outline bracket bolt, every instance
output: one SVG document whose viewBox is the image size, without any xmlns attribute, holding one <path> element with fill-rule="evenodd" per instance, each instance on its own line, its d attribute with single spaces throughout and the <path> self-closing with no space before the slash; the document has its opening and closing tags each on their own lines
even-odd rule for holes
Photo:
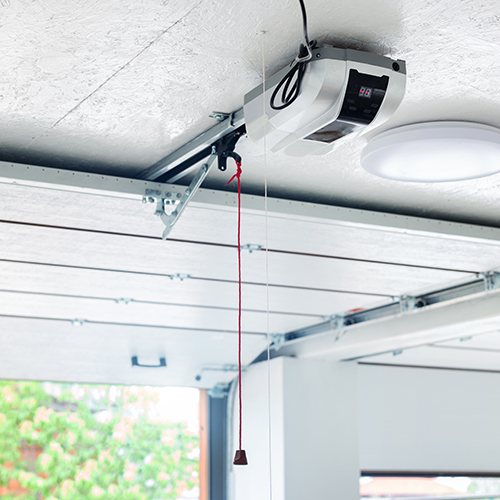
<svg viewBox="0 0 500 500">
<path fill-rule="evenodd" d="M 149 197 L 148 199 L 149 203 L 154 203 L 155 201 L 153 197 Z"/>
<path fill-rule="evenodd" d="M 171 192 L 166 192 L 166 197 L 169 198 L 173 195 L 172 194 Z"/>
<path fill-rule="evenodd" d="M 179 200 L 182 196 L 182 194 L 181 193 L 177 193 L 177 195 L 176 195 Z"/>
</svg>

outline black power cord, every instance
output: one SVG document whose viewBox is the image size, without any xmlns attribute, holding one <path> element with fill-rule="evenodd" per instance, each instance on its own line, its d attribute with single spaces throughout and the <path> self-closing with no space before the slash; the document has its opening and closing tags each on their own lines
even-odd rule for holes
<svg viewBox="0 0 500 500">
<path fill-rule="evenodd" d="M 301 55 L 299 50 L 299 56 L 297 60 L 299 62 L 303 61 L 305 62 L 309 61 L 312 57 L 311 46 L 308 35 L 307 18 L 307 14 L 305 5 L 303 0 L 299 0 L 300 5 L 302 13 L 303 23 L 303 32 L 305 43 L 305 47 L 308 53 L 307 56 L 301 56 Z M 301 48 L 302 50 L 302 45 Z"/>
<path fill-rule="evenodd" d="M 299 53 L 294 62 L 295 63 L 289 72 L 287 73 L 276 87 L 271 97 L 270 104 L 271 108 L 275 110 L 282 110 L 289 106 L 297 99 L 300 94 L 302 81 L 304 76 L 307 64 L 312 59 L 312 50 L 316 44 L 314 40 L 310 42 L 308 37 L 307 16 L 305 5 L 303 0 L 299 0 L 302 13 L 303 23 L 303 31 L 305 44 L 300 44 Z M 281 104 L 277 105 L 275 102 L 279 93 Z"/>
</svg>

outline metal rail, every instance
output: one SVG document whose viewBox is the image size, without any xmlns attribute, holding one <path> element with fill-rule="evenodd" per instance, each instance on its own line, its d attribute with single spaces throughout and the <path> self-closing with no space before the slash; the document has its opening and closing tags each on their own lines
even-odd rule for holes
<svg viewBox="0 0 500 500">
<path fill-rule="evenodd" d="M 138 176 L 139 179 L 150 180 L 156 180 L 162 177 L 162 182 L 174 182 L 178 180 L 189 173 L 198 163 L 211 154 L 212 146 L 219 140 L 244 125 L 244 117 L 243 108 L 240 109 L 230 114 L 216 125 L 208 130 L 156 163 Z"/>
<path fill-rule="evenodd" d="M 373 308 L 351 313 L 335 315 L 320 323 L 307 327 L 289 332 L 277 337 L 274 344 L 276 350 L 289 343 L 298 341 L 328 332 L 344 333 L 347 328 L 353 325 L 398 315 L 403 314 L 412 310 L 424 308 L 436 304 L 440 304 L 479 293 L 500 288 L 500 272 L 491 272 L 478 274 L 476 278 L 470 281 L 429 292 L 421 295 L 396 297 L 393 302 Z"/>
</svg>

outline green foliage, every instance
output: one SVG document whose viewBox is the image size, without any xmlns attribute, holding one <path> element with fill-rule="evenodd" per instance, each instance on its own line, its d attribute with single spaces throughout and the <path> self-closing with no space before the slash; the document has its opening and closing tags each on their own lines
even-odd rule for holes
<svg viewBox="0 0 500 500">
<path fill-rule="evenodd" d="M 185 424 L 161 422 L 155 412 L 158 394 L 154 389 L 107 386 L 85 386 L 31 382 L 0 381 L 0 487 L 9 487 L 14 479 L 23 490 L 22 499 L 37 500 L 41 498 L 48 500 L 118 499 L 123 500 L 176 499 L 183 490 L 192 488 L 197 484 L 199 436 L 187 433 Z M 1 498 L 20 499 L 19 492 Z"/>
</svg>

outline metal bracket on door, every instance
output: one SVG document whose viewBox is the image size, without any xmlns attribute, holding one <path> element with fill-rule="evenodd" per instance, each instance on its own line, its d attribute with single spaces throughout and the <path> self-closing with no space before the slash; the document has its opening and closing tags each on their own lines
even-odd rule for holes
<svg viewBox="0 0 500 500">
<path fill-rule="evenodd" d="M 185 189 L 183 194 L 178 192 L 174 198 L 168 191 L 164 196 L 161 191 L 147 190 L 143 198 L 143 202 L 157 203 L 155 215 L 159 216 L 166 227 L 161 238 L 165 241 L 187 205 L 196 193 L 202 183 L 209 173 L 211 167 L 216 159 L 218 160 L 218 168 L 222 171 L 227 170 L 227 158 L 233 158 L 239 165 L 241 162 L 241 157 L 235 152 L 235 148 L 238 141 L 245 133 L 245 127 L 241 126 L 225 135 L 214 143 L 209 150 L 211 153 L 208 159 L 199 169 L 189 186 Z M 174 204 L 173 210 L 167 214 L 166 207 Z"/>
<path fill-rule="evenodd" d="M 195 380 L 199 382 L 202 378 L 203 372 L 207 371 L 224 372 L 239 372 L 239 366 L 237 365 L 229 364 L 225 364 L 225 365 L 218 367 L 204 367 L 200 370 L 199 374 L 196 375 Z M 242 367 L 240 371 L 245 372 L 246 368 Z"/>
<path fill-rule="evenodd" d="M 155 214 L 159 216 L 166 227 L 162 235 L 163 240 L 167 239 L 174 226 L 180 217 L 187 205 L 193 197 L 208 174 L 212 165 L 217 158 L 217 154 L 212 154 L 204 164 L 200 168 L 188 187 L 184 191 L 180 199 L 173 200 L 173 199 L 162 197 L 160 191 L 159 196 L 154 197 L 150 195 L 146 194 L 146 197 L 156 199 L 157 203 Z M 166 206 L 171 204 L 175 205 L 174 209 L 170 214 L 165 211 Z"/>
</svg>

